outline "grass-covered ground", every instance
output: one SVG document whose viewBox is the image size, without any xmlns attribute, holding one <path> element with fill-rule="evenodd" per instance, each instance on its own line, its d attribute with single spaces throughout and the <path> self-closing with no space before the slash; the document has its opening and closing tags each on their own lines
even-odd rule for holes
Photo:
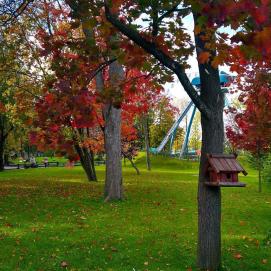
<svg viewBox="0 0 271 271">
<path fill-rule="evenodd" d="M 138 177 L 128 164 L 124 169 L 125 201 L 115 203 L 104 203 L 102 199 L 104 166 L 97 166 L 99 183 L 88 183 L 81 168 L 47 168 L 7 171 L 0 174 L 0 270 L 25 270 L 30 271 L 65 270 L 145 271 L 176 271 L 196 270 L 197 214 L 196 200 L 198 163 L 160 157 L 153 158 L 153 169 L 150 173 L 145 170 L 144 157 L 140 157 L 137 162 L 142 174 Z M 223 254 L 223 271 L 271 271 L 271 265 L 271 229 L 271 185 L 265 184 L 261 195 L 257 191 L 256 172 L 248 169 L 249 176 L 242 179 L 248 184 L 247 188 L 223 188 L 222 238 Z"/>
</svg>

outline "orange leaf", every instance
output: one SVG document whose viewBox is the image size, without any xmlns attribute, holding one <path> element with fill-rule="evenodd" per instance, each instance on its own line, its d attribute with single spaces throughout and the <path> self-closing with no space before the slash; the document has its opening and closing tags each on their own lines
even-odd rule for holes
<svg viewBox="0 0 271 271">
<path fill-rule="evenodd" d="M 239 253 L 238 253 L 234 255 L 234 258 L 238 260 L 242 259 L 244 257 Z"/>
<path fill-rule="evenodd" d="M 62 261 L 61 264 L 62 269 L 63 268 L 67 268 L 68 267 L 68 263 L 66 261 Z"/>
<path fill-rule="evenodd" d="M 200 64 L 204 64 L 204 63 L 208 62 L 209 58 L 211 54 L 209 52 L 205 51 L 203 52 L 201 52 L 198 57 L 199 62 Z"/>
<path fill-rule="evenodd" d="M 201 27 L 197 25 L 196 25 L 194 29 L 195 36 L 196 35 L 198 35 L 201 31 Z"/>
</svg>

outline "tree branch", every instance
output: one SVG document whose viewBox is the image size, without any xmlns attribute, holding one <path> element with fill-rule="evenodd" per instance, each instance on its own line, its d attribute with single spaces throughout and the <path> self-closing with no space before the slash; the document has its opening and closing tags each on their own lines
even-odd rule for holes
<svg viewBox="0 0 271 271">
<path fill-rule="evenodd" d="M 111 59 L 99 65 L 99 67 L 92 72 L 89 79 L 89 82 L 96 77 L 99 72 L 100 72 L 108 66 L 117 60 L 118 59 L 114 58 L 112 59 Z"/>
<path fill-rule="evenodd" d="M 183 67 L 178 62 L 174 60 L 161 50 L 157 46 L 154 42 L 149 41 L 142 37 L 139 32 L 131 28 L 124 23 L 121 22 L 115 15 L 111 13 L 107 0 L 104 1 L 105 7 L 105 12 L 107 20 L 126 36 L 133 41 L 147 52 L 154 56 L 158 60 L 166 67 L 175 73 L 180 81 L 185 90 L 193 102 L 202 114 L 204 114 L 207 119 L 212 117 L 211 111 L 201 99 L 199 95 L 191 83 L 185 72 Z"/>
<path fill-rule="evenodd" d="M 5 26 L 9 23 L 11 23 L 19 17 L 26 9 L 30 3 L 34 1 L 35 0 L 24 0 L 19 6 L 17 9 L 12 12 L 10 17 L 5 20 L 1 23 L 1 26 Z"/>
<path fill-rule="evenodd" d="M 189 15 L 187 14 L 191 11 L 190 8 L 188 8 L 178 9 L 178 5 L 180 4 L 178 4 L 176 5 L 170 9 L 168 10 L 158 18 L 158 22 L 160 23 L 164 18 L 169 17 L 171 13 L 175 12 L 179 12 L 180 15 L 181 13 L 184 17 L 184 15 Z"/>
</svg>

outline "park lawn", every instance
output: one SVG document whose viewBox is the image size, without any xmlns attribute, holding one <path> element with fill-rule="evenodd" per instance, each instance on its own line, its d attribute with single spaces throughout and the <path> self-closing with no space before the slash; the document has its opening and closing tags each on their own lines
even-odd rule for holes
<svg viewBox="0 0 271 271">
<path fill-rule="evenodd" d="M 48 157 L 47 155 L 48 162 L 57 162 L 62 163 L 64 164 L 68 162 L 68 159 L 64 157 Z M 20 162 L 22 161 L 18 158 L 11 160 L 10 162 L 14 164 L 24 164 L 25 162 L 26 161 Z M 35 157 L 36 163 L 44 163 L 44 158 L 46 157 Z"/>
<path fill-rule="evenodd" d="M 12 170 L 0 173 L 0 270 L 25 270 L 30 271 L 65 270 L 146 271 L 178 271 L 195 270 L 197 233 L 197 210 L 196 203 L 198 163 L 160 157 L 153 157 L 153 169 L 150 173 L 145 170 L 143 155 L 136 161 L 142 173 L 138 177 L 128 163 L 124 168 L 125 200 L 121 202 L 104 203 L 102 198 L 103 192 L 104 166 L 97 166 L 99 183 L 88 183 L 81 167 L 67 168 L 47 168 L 20 170 Z M 256 171 L 248 169 L 249 176 L 241 179 L 248 184 L 247 188 L 222 188 L 223 200 L 222 227 L 223 271 L 271 271 L 271 263 L 271 239 L 271 184 L 264 184 L 262 194 L 257 193 Z"/>
</svg>

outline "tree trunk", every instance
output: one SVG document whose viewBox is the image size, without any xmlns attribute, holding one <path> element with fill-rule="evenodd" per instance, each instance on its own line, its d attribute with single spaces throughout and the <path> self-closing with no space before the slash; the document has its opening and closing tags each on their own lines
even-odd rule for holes
<svg viewBox="0 0 271 271">
<path fill-rule="evenodd" d="M 4 152 L 4 165 L 10 166 L 9 165 L 9 154 L 6 152 Z"/>
<path fill-rule="evenodd" d="M 106 173 L 104 193 L 105 201 L 116 200 L 122 199 L 122 176 L 121 153 L 121 108 L 113 101 L 121 96 L 121 88 L 120 84 L 124 78 L 124 72 L 122 66 L 116 61 L 115 61 L 109 65 L 109 74 L 110 86 L 113 92 L 113 98 L 106 103 L 103 109 L 104 121 L 104 135 L 106 159 Z M 84 6 L 79 4 L 79 5 L 74 4 L 70 5 L 72 10 L 79 11 L 84 15 L 80 18 L 82 22 L 82 27 L 87 40 L 92 44 L 94 38 L 93 29 L 89 27 L 89 14 L 86 9 L 80 11 L 80 7 Z M 104 91 L 104 84 L 102 72 L 99 72 L 96 77 L 96 87 L 99 92 Z M 97 59 L 102 58 L 102 55 L 97 55 Z M 112 36 L 111 39 L 116 38 Z"/>
<path fill-rule="evenodd" d="M 111 104 L 106 105 L 104 112 L 106 116 L 105 119 L 105 141 L 106 163 L 106 174 L 104 194 L 106 201 L 114 200 L 118 200 L 122 199 L 122 178 L 121 155 L 120 123 L 121 117 L 121 110 L 115 107 Z"/>
<path fill-rule="evenodd" d="M 224 136 L 222 112 L 218 112 L 214 120 L 208 120 L 202 117 L 202 143 L 199 179 L 198 192 L 198 265 L 201 270 L 207 270 L 212 271 L 219 270 L 221 261 L 221 192 L 219 187 L 210 187 L 205 185 L 204 182 L 207 181 L 206 176 L 206 167 L 205 167 L 207 160 L 206 153 L 223 153 L 223 138 Z"/>
<path fill-rule="evenodd" d="M 212 116 L 208 118 L 201 114 L 202 136 L 202 142 L 200 166 L 198 192 L 198 265 L 201 270 L 215 271 L 220 269 L 221 262 L 221 192 L 219 187 L 210 187 L 205 185 L 204 182 L 207 181 L 206 172 L 207 153 L 223 153 L 224 133 L 223 111 L 224 105 L 224 95 L 221 91 L 218 69 L 213 68 L 209 63 L 205 64 L 199 64 L 199 68 L 201 83 L 201 98 L 211 111 L 212 112 Z M 195 39 L 198 54 L 206 49 L 204 47 L 204 42 L 196 35 Z M 216 52 L 212 52 L 213 56 Z"/>
<path fill-rule="evenodd" d="M 81 148 L 78 144 L 74 144 L 75 148 L 80 158 L 80 161 L 89 181 L 97 181 L 96 172 L 94 164 L 94 158 L 93 153 L 86 148 L 85 147 Z"/>
<path fill-rule="evenodd" d="M 105 149 L 106 155 L 106 173 L 105 186 L 104 193 L 105 201 L 116 200 L 121 200 L 123 196 L 122 179 L 121 151 L 121 109 L 116 106 L 112 101 L 105 105 L 104 112 L 105 125 L 104 130 Z M 121 92 L 120 84 L 124 77 L 124 72 L 122 66 L 116 61 L 109 66 L 109 72 L 110 84 L 114 91 L 114 94 L 117 95 Z"/>
<path fill-rule="evenodd" d="M 129 156 L 125 155 L 125 153 L 123 153 L 124 159 L 127 158 L 130 162 L 132 166 L 136 171 L 137 175 L 140 175 L 140 172 L 136 165 L 133 161 L 133 160 L 134 159 Z"/>
<path fill-rule="evenodd" d="M 258 176 L 259 180 L 258 183 L 259 181 L 258 186 L 258 191 L 261 192 L 262 192 L 262 180 L 261 171 L 261 167 L 259 167 L 258 170 Z"/>
<path fill-rule="evenodd" d="M 85 166 L 87 170 L 91 175 L 91 180 L 93 181 L 97 181 L 97 177 L 94 162 L 94 156 L 93 152 L 88 149 L 89 148 L 83 147 L 82 149 L 84 154 L 85 160 Z"/>
<path fill-rule="evenodd" d="M 0 171 L 3 171 L 4 169 L 4 149 L 5 141 L 1 135 L 0 148 Z"/>
<path fill-rule="evenodd" d="M 148 116 L 148 112 L 143 118 L 144 132 L 145 142 L 146 156 L 146 160 L 147 170 L 151 171 L 150 151 L 149 138 L 149 127 Z"/>
<path fill-rule="evenodd" d="M 3 171 L 4 169 L 4 154 L 6 138 L 5 133 L 6 120 L 4 116 L 1 113 L 0 115 L 0 171 Z"/>
<path fill-rule="evenodd" d="M 257 140 L 257 156 L 258 172 L 258 189 L 259 193 L 262 192 L 262 184 L 261 171 L 263 164 L 262 166 L 262 162 L 261 151 L 260 153 L 261 147 L 260 140 Z"/>
</svg>

